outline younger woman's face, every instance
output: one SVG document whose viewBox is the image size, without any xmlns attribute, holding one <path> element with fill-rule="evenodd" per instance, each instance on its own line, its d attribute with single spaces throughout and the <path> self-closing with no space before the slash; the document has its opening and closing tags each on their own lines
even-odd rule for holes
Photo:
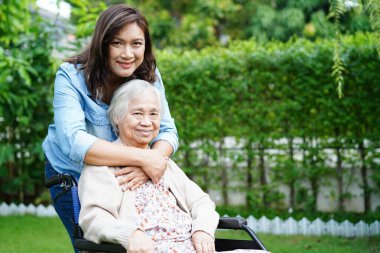
<svg viewBox="0 0 380 253">
<path fill-rule="evenodd" d="M 125 25 L 114 37 L 111 41 L 109 47 L 109 65 L 111 73 L 111 78 L 118 79 L 124 79 L 131 76 L 135 71 L 142 63 L 144 58 L 145 46 L 145 39 L 143 30 L 135 23 L 131 23 Z"/>
</svg>

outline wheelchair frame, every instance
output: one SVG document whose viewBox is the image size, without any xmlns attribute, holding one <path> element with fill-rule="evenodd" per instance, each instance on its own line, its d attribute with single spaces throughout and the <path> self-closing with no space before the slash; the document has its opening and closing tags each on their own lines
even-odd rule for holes
<svg viewBox="0 0 380 253">
<path fill-rule="evenodd" d="M 76 179 L 70 174 L 62 173 L 46 180 L 46 187 L 50 188 L 55 185 L 60 185 L 64 190 L 62 194 L 66 194 L 71 191 L 73 201 L 74 219 L 74 232 L 73 237 L 75 238 L 74 247 L 79 251 L 101 252 L 114 253 L 125 253 L 126 249 L 119 244 L 105 243 L 98 244 L 87 240 L 83 238 L 83 233 L 80 228 L 78 222 L 79 218 L 80 206 L 77 183 Z M 264 245 L 259 239 L 250 227 L 248 227 L 246 220 L 242 218 L 226 217 L 221 217 L 219 220 L 218 229 L 222 229 L 243 230 L 250 236 L 251 240 L 222 239 L 218 238 L 215 239 L 215 249 L 219 252 L 240 249 L 254 249 L 268 251 Z M 53 201 L 60 197 L 58 196 Z"/>
</svg>

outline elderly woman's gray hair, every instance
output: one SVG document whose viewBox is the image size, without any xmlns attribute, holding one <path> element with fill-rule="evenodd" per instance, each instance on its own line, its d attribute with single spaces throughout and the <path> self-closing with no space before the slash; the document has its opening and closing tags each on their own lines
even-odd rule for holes
<svg viewBox="0 0 380 253">
<path fill-rule="evenodd" d="M 119 134 L 116 122 L 120 121 L 124 117 L 128 107 L 129 102 L 134 98 L 142 95 L 147 91 L 152 91 L 157 97 L 159 102 L 159 106 L 160 114 L 164 113 L 161 100 L 161 96 L 158 90 L 150 83 L 144 80 L 134 79 L 123 84 L 115 91 L 111 102 L 108 111 L 108 116 L 111 124 L 115 133 Z"/>
</svg>

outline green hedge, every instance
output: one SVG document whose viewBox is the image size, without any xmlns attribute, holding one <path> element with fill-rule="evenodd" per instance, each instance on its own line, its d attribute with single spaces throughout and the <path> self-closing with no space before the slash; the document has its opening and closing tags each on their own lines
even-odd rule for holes
<svg viewBox="0 0 380 253">
<path fill-rule="evenodd" d="M 182 52 L 174 49 L 157 52 L 159 68 L 164 78 L 169 103 L 179 131 L 181 145 L 176 157 L 184 169 L 207 190 L 213 185 L 222 190 L 224 203 L 228 204 L 228 188 L 247 192 L 247 205 L 265 208 L 269 206 L 280 208 L 284 207 L 282 193 L 276 190 L 279 184 L 286 184 L 292 189 L 291 204 L 294 208 L 316 210 L 316 197 L 325 176 L 335 177 L 338 182 L 337 192 L 340 212 L 344 210 L 343 201 L 353 196 L 345 190 L 350 181 L 350 173 L 347 169 L 347 164 L 355 164 L 354 168 L 366 174 L 359 180 L 364 180 L 361 185 L 365 193 L 366 211 L 370 209 L 370 195 L 375 194 L 380 189 L 372 185 L 380 185 L 380 170 L 376 160 L 379 155 L 376 150 L 380 137 L 379 129 L 380 82 L 378 76 L 380 61 L 376 51 L 375 41 L 371 33 L 342 37 L 342 56 L 346 71 L 344 75 L 345 80 L 344 97 L 340 100 L 331 74 L 334 40 L 318 40 L 314 42 L 302 39 L 298 39 L 285 43 L 274 42 L 266 44 L 259 44 L 253 41 L 235 42 L 225 48 L 206 48 L 201 51 L 188 51 Z M 243 146 L 235 150 L 225 146 L 224 137 L 235 136 Z M 331 149 L 339 158 L 333 166 L 326 164 L 326 149 Z M 233 186 L 230 182 L 237 179 L 246 182 L 244 186 Z M 269 149 L 281 149 L 283 154 L 270 155 Z M 226 160 L 222 156 L 231 158 L 233 163 L 232 167 L 225 166 Z M 280 145 L 275 141 L 285 137 L 290 142 Z M 310 183 L 312 189 L 306 189 L 301 184 L 302 180 Z M 295 152 L 302 152 L 303 160 L 296 160 Z M 302 144 L 296 143 L 297 138 L 302 138 Z M 371 185 L 368 180 L 374 180 L 375 184 Z"/>
<path fill-rule="evenodd" d="M 377 76 L 380 62 L 374 46 L 375 42 L 370 34 L 358 34 L 354 36 L 343 37 L 343 60 L 346 66 L 344 94 L 344 99 L 338 99 L 335 85 L 331 76 L 332 59 L 334 40 L 320 40 L 313 42 L 301 39 L 286 43 L 271 43 L 264 45 L 258 45 L 254 41 L 236 42 L 226 48 L 207 48 L 201 51 L 190 51 L 184 52 L 166 50 L 157 52 L 160 71 L 163 75 L 172 112 L 176 119 L 181 136 L 189 142 L 205 137 L 215 139 L 229 135 L 247 137 L 253 135 L 257 138 L 264 137 L 281 137 L 285 135 L 302 136 L 336 137 L 335 126 L 338 124 L 344 137 L 362 137 L 372 139 L 379 139 L 379 119 L 376 115 L 380 88 Z M 366 131 L 359 135 L 354 133 L 360 129 L 357 125 L 365 123 Z M 345 123 L 354 123 L 348 127 Z M 286 128 L 286 121 L 290 122 Z"/>
<path fill-rule="evenodd" d="M 181 146 L 175 157 L 185 171 L 206 190 L 215 189 L 221 190 L 224 204 L 228 204 L 229 190 L 247 192 L 246 207 L 264 210 L 268 208 L 285 209 L 284 194 L 277 189 L 283 183 L 291 189 L 291 205 L 294 210 L 316 210 L 316 197 L 327 176 L 335 178 L 339 182 L 336 190 L 340 211 L 344 211 L 344 201 L 353 196 L 345 190 L 352 181 L 350 166 L 359 172 L 367 211 L 371 210 L 370 195 L 379 193 L 380 178 L 379 153 L 379 129 L 380 81 L 377 77 L 380 64 L 372 34 L 358 34 L 353 36 L 342 37 L 342 56 L 346 68 L 345 77 L 344 98 L 339 100 L 331 73 L 334 40 L 318 40 L 314 42 L 298 39 L 285 43 L 274 42 L 266 44 L 259 44 L 253 41 L 232 42 L 228 47 L 209 48 L 199 51 L 180 51 L 173 48 L 157 52 L 159 67 L 164 79 L 168 100 L 179 131 Z M 1 72 L 0 79 L 1 127 L 2 131 L 0 165 L 1 201 L 32 203 L 45 189 L 43 183 L 43 156 L 41 145 L 48 124 L 51 120 L 51 91 L 55 66 L 50 55 L 52 47 L 46 34 L 35 25 L 31 33 L 23 35 L 21 40 L 14 40 L 11 48 L 8 42 L 0 43 Z M 340 158 L 333 164 L 327 162 L 326 150 L 330 150 Z M 234 136 L 238 142 L 234 147 L 228 147 L 224 137 Z M 270 152 L 272 148 L 283 152 L 274 154 Z M 302 185 L 305 181 L 310 183 L 309 189 Z M 285 137 L 289 142 L 276 142 Z M 297 159 L 297 154 L 301 153 L 303 159 Z M 29 48 L 28 53 L 19 54 Z"/>
<path fill-rule="evenodd" d="M 0 142 L 0 202 L 19 202 L 30 203 L 44 191 L 44 157 L 41 146 L 43 139 L 46 135 L 48 125 L 52 120 L 52 99 L 51 99 L 54 76 L 56 69 L 52 55 L 53 51 L 53 39 L 49 31 L 55 30 L 36 13 L 30 11 L 34 6 L 32 1 L 8 1 L 0 4 Z"/>
</svg>

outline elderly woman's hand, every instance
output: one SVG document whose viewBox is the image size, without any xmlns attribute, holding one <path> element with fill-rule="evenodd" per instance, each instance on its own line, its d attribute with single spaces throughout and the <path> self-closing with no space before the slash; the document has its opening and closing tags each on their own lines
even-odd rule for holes
<svg viewBox="0 0 380 253">
<path fill-rule="evenodd" d="M 192 238 L 193 244 L 195 248 L 197 253 L 214 253 L 215 251 L 215 247 L 214 238 L 210 235 L 207 233 L 203 231 L 197 231 L 193 233 Z"/>
<path fill-rule="evenodd" d="M 147 149 L 149 150 L 144 150 L 144 156 L 142 167 L 145 173 L 151 178 L 154 183 L 157 183 L 163 175 L 167 167 L 168 157 L 165 157 L 159 150 L 153 149 Z"/>
<path fill-rule="evenodd" d="M 116 176 L 123 176 L 119 181 L 119 185 L 122 187 L 123 191 L 129 190 L 134 190 L 142 185 L 149 180 L 149 178 L 147 174 L 139 167 L 124 167 L 124 168 L 117 170 L 115 173 Z"/>
<path fill-rule="evenodd" d="M 146 234 L 146 233 L 140 230 L 136 230 L 132 235 L 129 240 L 128 243 L 127 252 L 130 253 L 153 253 L 154 249 L 154 243 Z"/>
</svg>

